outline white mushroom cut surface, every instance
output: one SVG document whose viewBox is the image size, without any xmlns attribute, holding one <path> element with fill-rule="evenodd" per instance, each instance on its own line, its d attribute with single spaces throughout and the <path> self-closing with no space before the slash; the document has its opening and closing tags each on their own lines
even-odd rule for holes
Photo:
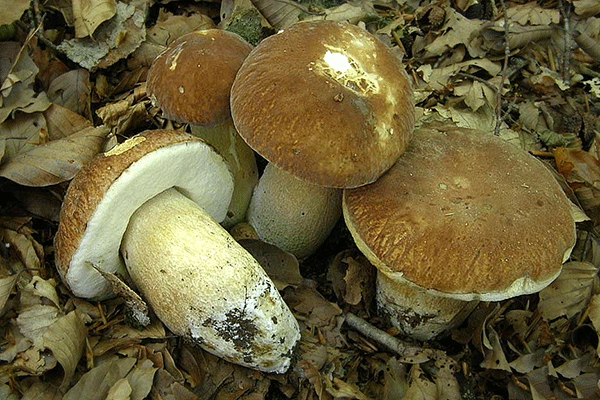
<svg viewBox="0 0 600 400">
<path fill-rule="evenodd" d="M 151 199 L 134 213 L 124 237 L 121 250 L 131 277 L 163 323 L 176 334 L 190 338 L 212 353 L 236 363 L 268 372 L 284 373 L 289 367 L 293 349 L 300 336 L 297 323 L 272 282 L 255 259 L 203 210 L 176 190 L 171 189 Z"/>
<path fill-rule="evenodd" d="M 85 298 L 102 299 L 112 295 L 111 286 L 93 267 L 112 273 L 124 273 L 125 269 L 119 254 L 120 243 L 130 217 L 136 209 L 149 199 L 171 187 L 175 187 L 206 210 L 218 222 L 225 217 L 233 189 L 233 180 L 226 164 L 220 155 L 204 142 L 192 136 L 170 131 L 154 131 L 153 135 L 143 134 L 132 138 L 106 153 L 99 155 L 80 172 L 72 182 L 66 194 L 60 217 L 60 223 L 55 242 L 57 267 L 64 281 L 76 296 Z M 200 171 L 193 174 L 189 171 Z"/>
</svg>

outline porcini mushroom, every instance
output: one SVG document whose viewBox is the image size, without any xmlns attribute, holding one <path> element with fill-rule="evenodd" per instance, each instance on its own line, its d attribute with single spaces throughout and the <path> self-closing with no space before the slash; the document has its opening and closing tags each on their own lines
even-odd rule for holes
<svg viewBox="0 0 600 400">
<path fill-rule="evenodd" d="M 257 183 L 258 175 L 254 152 L 238 135 L 231 120 L 229 100 L 230 90 L 236 74 L 243 61 L 253 47 L 234 33 L 218 29 L 209 29 L 189 33 L 180 37 L 171 43 L 153 62 L 147 76 L 147 92 L 153 104 L 161 109 L 165 118 L 173 121 L 190 124 L 192 133 L 202 138 L 215 147 L 227 161 L 234 176 L 234 191 L 228 213 L 223 222 L 224 227 L 231 227 L 236 223 L 244 220 L 253 189 Z"/>
<path fill-rule="evenodd" d="M 553 176 L 541 162 L 517 147 L 491 134 L 452 127 L 439 126 L 418 129 L 408 150 L 391 169 L 372 185 L 345 191 L 343 205 L 345 221 L 358 247 L 378 269 L 378 302 L 380 309 L 391 317 L 391 322 L 405 334 L 425 341 L 462 322 L 475 301 L 496 301 L 540 291 L 557 277 L 575 242 L 575 225 L 567 198 Z"/>
<path fill-rule="evenodd" d="M 163 323 L 175 334 L 189 338 L 208 351 L 235 363 L 269 372 L 283 372 L 289 367 L 293 348 L 299 337 L 299 329 L 296 321 L 272 282 L 260 266 L 217 222 L 225 217 L 233 189 L 233 179 L 225 161 L 212 147 L 196 137 L 177 131 L 159 130 L 146 132 L 133 137 L 106 153 L 99 155 L 83 168 L 70 184 L 61 210 L 59 227 L 55 240 L 57 269 L 67 286 L 79 297 L 102 299 L 111 295 L 111 287 L 95 269 L 128 275 Z"/>
<path fill-rule="evenodd" d="M 410 86 L 400 60 L 378 39 L 359 27 L 346 23 L 327 21 L 300 22 L 264 40 L 254 48 L 239 70 L 231 90 L 231 111 L 236 128 L 247 143 L 277 169 L 284 171 L 305 182 L 308 191 L 311 184 L 329 188 L 351 188 L 373 182 L 397 160 L 407 145 L 414 122 L 414 108 Z M 268 204 L 274 204 L 281 195 L 275 192 L 260 192 L 260 197 L 252 198 L 247 217 L 251 224 L 272 219 L 271 215 L 257 215 L 270 210 Z M 299 234 L 315 235 L 301 228 L 294 228 L 296 221 L 290 218 L 277 223 Z M 260 238 L 273 244 L 279 238 L 270 234 L 259 223 L 255 227 Z M 335 195 L 325 194 L 320 201 L 329 202 Z M 273 171 L 260 179 L 270 179 L 277 174 Z M 277 186 L 260 182 L 258 186 L 273 187 Z M 301 251 L 305 254 L 311 252 L 313 248 Z M 283 249 L 295 252 L 291 247 Z M 290 216 L 299 214 L 291 211 Z"/>
</svg>

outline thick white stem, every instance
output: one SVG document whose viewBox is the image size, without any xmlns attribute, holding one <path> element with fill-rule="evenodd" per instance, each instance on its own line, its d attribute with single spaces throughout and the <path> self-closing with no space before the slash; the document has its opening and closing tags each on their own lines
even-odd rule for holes
<svg viewBox="0 0 600 400">
<path fill-rule="evenodd" d="M 202 209 L 175 189 L 169 189 L 143 204 L 132 216 L 121 244 L 121 252 L 131 277 L 158 317 L 175 334 L 191 338 L 209 352 L 235 363 L 268 372 L 283 373 L 289 366 L 293 349 L 300 335 L 297 322 L 272 282 L 254 258 L 247 252 L 218 224 Z"/>
<path fill-rule="evenodd" d="M 377 276 L 377 301 L 380 311 L 389 317 L 391 323 L 405 335 L 423 341 L 430 340 L 443 332 L 458 326 L 473 310 L 479 301 L 466 301 L 438 296 L 426 290 L 411 284 L 395 280 L 378 271 Z"/>
</svg>

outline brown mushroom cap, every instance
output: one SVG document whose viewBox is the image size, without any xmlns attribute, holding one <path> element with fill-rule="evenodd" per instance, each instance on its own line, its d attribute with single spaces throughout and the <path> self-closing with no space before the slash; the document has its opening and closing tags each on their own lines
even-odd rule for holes
<svg viewBox="0 0 600 400">
<path fill-rule="evenodd" d="M 217 123 L 226 119 L 230 116 L 229 98 L 230 90 L 236 74 L 243 61 L 253 47 L 234 33 L 216 29 L 189 32 L 176 40 L 162 53 L 154 61 L 148 73 L 147 82 L 147 92 L 155 105 L 162 109 L 166 118 L 176 121 L 202 125 Z"/>
<path fill-rule="evenodd" d="M 553 176 L 540 161 L 518 148 L 490 134 L 457 128 L 418 129 L 408 150 L 392 168 L 374 184 L 365 187 L 344 191 L 344 216 L 358 246 L 379 269 L 386 275 L 444 295 L 464 300 L 498 300 L 539 291 L 555 279 L 575 243 L 575 224 L 571 215 L 569 202 Z"/>
<path fill-rule="evenodd" d="M 255 151 L 279 168 L 309 182 L 329 187 L 347 188 L 360 186 L 374 181 L 383 173 L 390 168 L 406 148 L 414 122 L 414 108 L 411 89 L 401 62 L 382 42 L 364 30 L 351 24 L 328 21 L 312 21 L 299 23 L 264 40 L 249 54 L 239 71 L 231 90 L 231 112 L 238 132 Z"/>
</svg>

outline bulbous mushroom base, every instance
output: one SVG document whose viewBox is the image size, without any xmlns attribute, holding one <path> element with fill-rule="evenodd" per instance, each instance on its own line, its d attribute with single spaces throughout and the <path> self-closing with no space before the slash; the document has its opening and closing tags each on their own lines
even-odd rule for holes
<svg viewBox="0 0 600 400">
<path fill-rule="evenodd" d="M 122 242 L 121 251 L 131 277 L 160 320 L 174 333 L 191 339 L 206 350 L 229 361 L 266 372 L 283 373 L 289 368 L 294 347 L 300 336 L 298 324 L 271 280 L 253 257 L 202 209 L 175 189 L 169 189 L 149 200 L 133 214 Z"/>
<path fill-rule="evenodd" d="M 477 305 L 478 301 L 468 301 L 458 300 L 446 297 L 442 297 L 413 285 L 398 281 L 378 271 L 377 276 L 377 302 L 380 313 L 389 318 L 389 322 L 403 334 L 417 340 L 426 341 L 434 338 L 442 333 L 459 325 L 464 321 Z"/>
</svg>

